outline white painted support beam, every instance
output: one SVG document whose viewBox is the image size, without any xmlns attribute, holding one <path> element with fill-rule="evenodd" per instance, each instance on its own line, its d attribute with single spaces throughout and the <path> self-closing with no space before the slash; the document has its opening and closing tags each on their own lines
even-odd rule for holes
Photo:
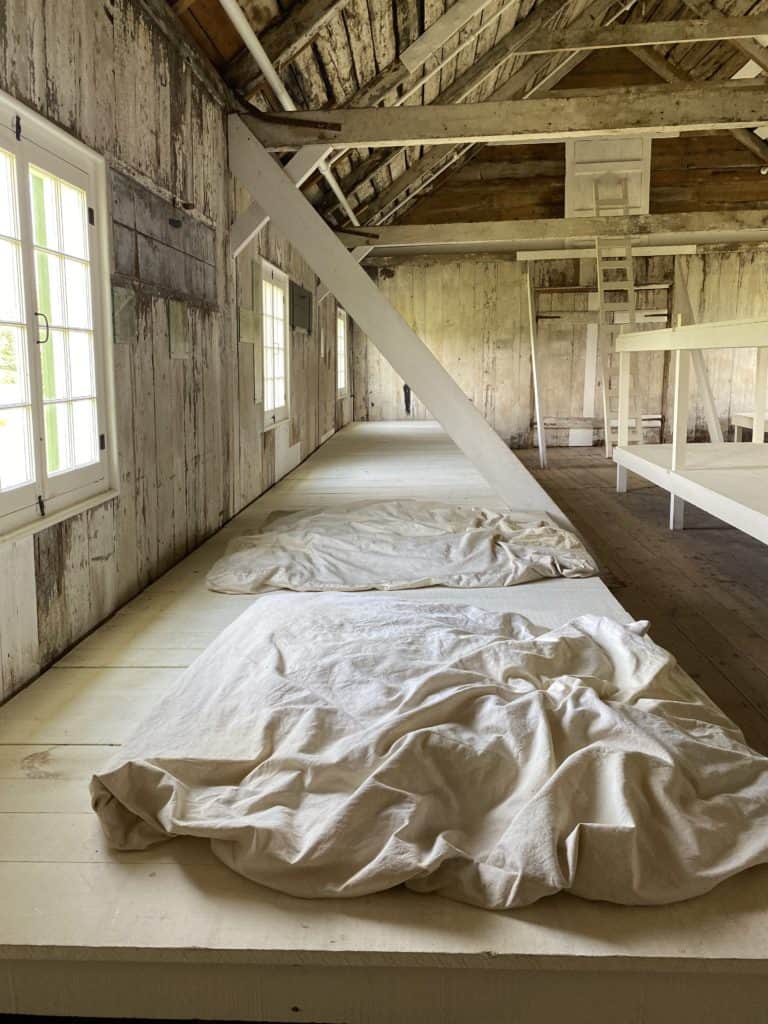
<svg viewBox="0 0 768 1024">
<path fill-rule="evenodd" d="M 703 349 L 742 348 L 763 348 L 768 346 L 768 319 L 754 319 L 705 323 L 643 332 L 630 332 L 620 335 L 615 343 L 617 351 L 631 352 L 636 351 L 667 351 Z"/>
<path fill-rule="evenodd" d="M 766 415 L 766 405 L 768 386 L 768 348 L 759 348 L 757 353 L 753 413 L 752 443 L 764 443 Z"/>
<path fill-rule="evenodd" d="M 671 462 L 671 471 L 676 472 L 684 469 L 686 458 L 688 418 L 690 395 L 690 352 L 679 348 L 674 354 L 674 382 L 673 427 Z M 629 355 L 624 351 L 621 355 Z"/>
<path fill-rule="evenodd" d="M 378 252 L 396 249 L 456 250 L 505 248 L 512 249 L 552 248 L 553 242 L 571 247 L 585 242 L 587 251 L 594 249 L 594 237 L 632 235 L 634 244 L 672 245 L 717 243 L 737 240 L 768 241 L 768 209 L 742 210 L 598 217 L 584 217 L 412 225 L 376 226 L 368 240 Z M 360 235 L 340 232 L 339 237 L 350 248 L 359 245 Z"/>
<path fill-rule="evenodd" d="M 538 366 L 536 300 L 532 280 L 532 273 L 530 269 L 525 274 L 529 327 L 532 381 L 534 400 L 534 412 L 537 430 L 537 444 L 539 456 L 540 468 L 547 468 L 547 455 L 546 438 L 541 401 Z"/>
<path fill-rule="evenodd" d="M 350 256 L 360 265 L 366 257 L 372 250 L 372 246 L 360 246 L 351 251 Z M 331 294 L 330 290 L 325 286 L 321 286 L 318 293 L 318 302 L 322 301 Z"/>
<path fill-rule="evenodd" d="M 443 15 L 400 54 L 400 62 L 412 73 L 422 66 L 435 50 L 441 48 L 469 21 L 490 5 L 493 0 L 457 0 Z"/>
<path fill-rule="evenodd" d="M 628 487 L 628 472 L 625 466 L 618 464 L 616 466 L 616 489 L 617 493 L 627 493 Z"/>
<path fill-rule="evenodd" d="M 245 211 L 236 218 L 232 225 L 230 237 L 231 250 L 233 257 L 237 257 L 268 221 L 268 216 L 257 202 L 253 202 Z M 314 171 L 320 167 L 331 152 L 331 147 L 325 145 L 304 147 L 295 154 L 285 166 L 285 172 L 298 188 L 311 176 Z"/>
<path fill-rule="evenodd" d="M 516 259 L 521 262 L 542 260 L 589 259 L 597 259 L 595 249 L 571 248 L 567 249 L 529 250 L 517 250 Z M 695 255 L 697 251 L 697 245 L 639 246 L 632 246 L 632 256 L 637 257 L 651 257 L 673 255 Z M 623 256 L 625 252 L 624 246 L 616 247 L 608 246 L 601 251 L 604 256 Z"/>
<path fill-rule="evenodd" d="M 232 114 L 229 119 L 230 168 L 252 195 L 260 199 L 280 235 L 294 246 L 400 376 L 407 381 L 430 412 L 504 501 L 513 508 L 518 495 L 519 464 L 516 458 L 426 346 L 386 299 L 276 162 L 253 136 L 240 116 Z"/>
<path fill-rule="evenodd" d="M 670 493 L 669 530 L 682 530 L 684 526 L 685 503 L 683 499 L 674 494 Z"/>
<path fill-rule="evenodd" d="M 590 49 L 602 49 L 664 45 L 750 38 L 768 34 L 768 15 L 753 15 L 742 17 L 730 17 L 718 15 L 703 18 L 666 21 L 630 22 L 592 30 L 567 28 L 560 31 L 539 34 L 519 46 L 517 52 L 521 54 L 552 53 Z"/>
<path fill-rule="evenodd" d="M 629 412 L 630 400 L 631 354 L 623 351 L 619 356 L 618 406 L 618 420 L 617 443 L 620 447 L 627 447 L 629 443 Z"/>
<path fill-rule="evenodd" d="M 267 148 L 279 152 L 322 142 L 349 148 L 380 148 L 429 144 L 547 142 L 561 139 L 635 135 L 650 132 L 698 132 L 768 124 L 768 90 L 753 79 L 681 86 L 658 85 L 624 87 L 586 95 L 582 94 L 467 104 L 336 109 L 332 110 L 286 112 L 278 118 L 249 115 L 247 120 L 256 137 Z"/>
</svg>

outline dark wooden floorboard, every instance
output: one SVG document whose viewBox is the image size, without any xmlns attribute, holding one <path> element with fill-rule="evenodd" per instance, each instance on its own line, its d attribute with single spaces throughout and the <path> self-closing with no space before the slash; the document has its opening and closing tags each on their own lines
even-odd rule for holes
<svg viewBox="0 0 768 1024">
<path fill-rule="evenodd" d="M 580 531 L 599 561 L 604 580 L 633 617 L 651 620 L 651 637 L 674 654 L 680 663 L 717 704 L 738 724 L 753 748 L 768 754 L 768 547 L 690 505 L 686 506 L 686 530 L 672 532 L 667 528 L 669 496 L 666 492 L 630 473 L 628 493 L 621 495 L 615 492 L 615 467 L 598 448 L 550 449 L 548 470 L 540 470 L 536 451 L 520 451 L 516 453 Z"/>
</svg>

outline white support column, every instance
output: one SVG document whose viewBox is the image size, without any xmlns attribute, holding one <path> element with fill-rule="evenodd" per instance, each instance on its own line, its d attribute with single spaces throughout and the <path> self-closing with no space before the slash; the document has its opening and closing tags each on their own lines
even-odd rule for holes
<svg viewBox="0 0 768 1024">
<path fill-rule="evenodd" d="M 702 399 L 710 441 L 720 443 L 724 441 L 722 429 L 717 413 L 713 393 L 710 385 L 702 350 L 691 350 L 691 356 L 699 390 Z"/>
<path fill-rule="evenodd" d="M 536 309 L 531 270 L 527 269 L 525 277 L 528 306 L 531 358 L 532 379 L 534 399 L 534 411 L 537 427 L 537 443 L 541 468 L 547 468 L 547 460 L 546 437 L 542 414 L 539 383 L 537 349 L 536 343 L 537 335 Z"/>
<path fill-rule="evenodd" d="M 626 493 L 628 488 L 628 472 L 625 466 L 617 464 L 616 469 L 616 487 L 617 493 Z"/>
<path fill-rule="evenodd" d="M 373 250 L 373 246 L 360 246 L 351 250 L 350 254 L 358 264 L 362 263 L 366 256 Z M 323 286 L 318 290 L 318 302 L 320 302 L 330 295 L 330 291 L 327 287 Z"/>
<path fill-rule="evenodd" d="M 513 508 L 518 498 L 521 466 L 511 451 L 416 334 L 386 300 L 375 285 L 276 162 L 256 139 L 238 115 L 231 115 L 229 121 L 229 143 L 230 167 L 250 193 L 262 203 L 279 233 L 299 251 L 321 280 L 336 296 L 350 315 L 401 377 L 409 382 L 421 401 L 507 505 Z"/>
<path fill-rule="evenodd" d="M 690 388 L 690 350 L 677 349 L 674 354 L 675 375 L 674 384 L 673 426 L 671 470 L 674 471 L 682 470 L 685 466 Z"/>
<path fill-rule="evenodd" d="M 753 420 L 752 443 L 764 443 L 766 416 L 766 402 L 768 387 L 768 348 L 762 347 L 757 349 L 756 373 L 753 410 Z"/>
<path fill-rule="evenodd" d="M 231 230 L 231 251 L 233 257 L 237 257 L 266 224 L 269 217 L 255 200 L 246 210 L 234 220 Z M 285 166 L 286 173 L 298 188 L 323 164 L 332 151 L 332 147 L 324 145 L 302 147 Z"/>
<path fill-rule="evenodd" d="M 629 447 L 629 424 L 631 353 L 625 352 L 619 352 L 618 422 L 617 443 L 619 447 Z"/>
<path fill-rule="evenodd" d="M 684 523 L 685 503 L 683 499 L 670 492 L 669 530 L 680 530 L 684 529 Z"/>
</svg>

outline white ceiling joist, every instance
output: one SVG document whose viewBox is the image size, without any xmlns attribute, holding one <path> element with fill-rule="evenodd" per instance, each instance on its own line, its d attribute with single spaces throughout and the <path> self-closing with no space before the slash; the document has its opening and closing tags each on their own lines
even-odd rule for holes
<svg viewBox="0 0 768 1024">
<path fill-rule="evenodd" d="M 229 145 L 230 167 L 255 200 L 260 201 L 281 236 L 294 246 L 400 376 L 407 381 L 431 413 L 504 501 L 513 507 L 519 493 L 519 479 L 524 470 L 513 454 L 427 347 L 383 296 L 373 282 L 276 162 L 256 139 L 239 115 L 229 117 Z"/>
<path fill-rule="evenodd" d="M 686 20 L 635 22 L 614 25 L 595 31 L 572 29 L 539 34 L 521 45 L 517 51 L 522 54 L 548 53 L 587 49 L 604 49 L 637 46 L 650 46 L 752 38 L 762 35 L 768 35 L 768 15 L 755 15 L 743 17 L 713 16 L 705 18 Z"/>
<path fill-rule="evenodd" d="M 417 106 L 302 112 L 247 117 L 250 129 L 265 147 L 275 152 L 324 143 L 354 148 L 374 148 L 430 144 L 542 142 L 568 138 L 690 131 L 698 132 L 768 124 L 768 93 L 763 84 L 747 80 L 677 87 L 665 85 L 621 88 L 597 93 L 473 104 Z"/>
</svg>

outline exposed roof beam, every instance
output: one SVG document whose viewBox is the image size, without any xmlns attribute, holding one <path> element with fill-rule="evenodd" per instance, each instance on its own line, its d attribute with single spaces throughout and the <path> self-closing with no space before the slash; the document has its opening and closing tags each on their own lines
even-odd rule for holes
<svg viewBox="0 0 768 1024">
<path fill-rule="evenodd" d="M 401 63 L 411 72 L 416 71 L 429 57 L 433 52 L 444 45 L 469 21 L 488 7 L 493 0 L 458 0 L 434 23 L 400 54 Z"/>
<path fill-rule="evenodd" d="M 383 226 L 372 229 L 365 239 L 380 255 L 392 250 L 464 251 L 469 250 L 486 251 L 542 248 L 549 249 L 560 246 L 593 248 L 596 236 L 628 235 L 637 241 L 657 245 L 704 244 L 730 240 L 753 241 L 768 241 L 768 209 L 709 211 L 692 213 L 635 215 L 627 217 L 586 217 L 416 225 Z M 360 246 L 360 235 L 340 231 L 337 236 L 350 248 Z"/>
<path fill-rule="evenodd" d="M 195 0 L 176 0 L 173 6 L 173 13 L 177 16 L 179 16 L 185 12 L 194 4 Z"/>
<path fill-rule="evenodd" d="M 518 52 L 527 54 L 561 52 L 586 49 L 605 49 L 635 46 L 639 47 L 725 40 L 748 39 L 762 35 L 768 35 L 768 15 L 756 15 L 744 17 L 713 16 L 699 19 L 666 21 L 632 22 L 617 24 L 597 30 L 569 29 L 537 35 L 520 46 Z"/>
<path fill-rule="evenodd" d="M 758 41 L 754 39 L 734 39 L 730 41 L 734 47 L 740 50 L 749 58 L 755 61 L 763 70 L 768 72 L 768 50 Z M 685 4 L 695 13 L 701 17 L 707 17 L 711 15 L 720 13 L 717 7 L 708 0 L 684 0 Z"/>
<path fill-rule="evenodd" d="M 379 213 L 389 207 L 384 220 L 394 216 L 413 200 L 456 162 L 448 160 L 433 170 L 428 164 L 427 157 L 435 150 L 430 150 L 424 158 L 414 163 L 406 174 L 402 175 L 361 211 L 360 218 L 367 223 L 377 220 Z M 560 62 L 534 84 L 530 85 L 530 77 L 516 92 L 512 92 L 516 81 L 524 81 L 524 71 L 530 70 L 531 62 L 527 63 L 490 98 L 499 98 L 502 94 L 507 98 L 526 98 L 546 92 L 555 87 L 569 72 L 589 55 L 589 51 L 580 51 L 570 55 Z M 485 147 L 478 143 L 462 155 L 462 165 L 468 162 Z M 400 199 L 403 192 L 419 181 L 419 186 Z M 537 66 L 531 76 L 539 71 Z"/>
<path fill-rule="evenodd" d="M 672 84 L 680 84 L 693 81 L 690 75 L 650 48 L 639 47 L 630 49 L 631 53 L 663 79 Z M 768 165 L 768 144 L 753 131 L 747 128 L 731 129 L 731 133 L 738 141 L 762 160 L 764 164 Z"/>
<path fill-rule="evenodd" d="M 269 27 L 258 38 L 271 61 L 278 69 L 293 60 L 299 52 L 306 48 L 325 26 L 348 4 L 351 0 L 300 0 L 285 19 Z M 260 69 L 249 52 L 245 50 L 227 64 L 223 74 L 228 83 L 248 96 L 252 95 L 263 78 Z"/>
<path fill-rule="evenodd" d="M 657 86 L 627 87 L 598 93 L 472 104 L 286 112 L 278 116 L 248 116 L 249 127 L 262 144 L 273 151 L 288 151 L 306 145 L 328 144 L 352 148 L 476 142 L 512 143 L 670 131 L 706 131 L 768 124 L 768 91 L 763 84 L 747 80 L 692 85 L 683 87 Z"/>
<path fill-rule="evenodd" d="M 541 29 L 565 8 L 561 0 L 545 0 L 511 29 L 488 51 L 479 58 L 447 88 L 434 99 L 435 104 L 461 102 L 501 67 L 515 52 L 516 48 Z M 357 166 L 340 184 L 347 194 L 369 183 L 381 169 L 404 152 L 402 147 L 384 157 L 374 152 Z M 595 2 L 575 20 L 574 24 L 594 24 L 610 5 L 610 0 Z M 546 65 L 551 58 L 539 57 L 526 61 L 524 80 L 526 85 L 536 72 Z M 336 208 L 335 204 L 331 203 L 320 206 L 327 213 Z M 376 91 L 372 90 L 369 102 L 372 106 L 377 102 Z M 518 81 L 520 69 L 512 77 Z M 360 101 L 353 101 L 357 107 Z"/>
</svg>

